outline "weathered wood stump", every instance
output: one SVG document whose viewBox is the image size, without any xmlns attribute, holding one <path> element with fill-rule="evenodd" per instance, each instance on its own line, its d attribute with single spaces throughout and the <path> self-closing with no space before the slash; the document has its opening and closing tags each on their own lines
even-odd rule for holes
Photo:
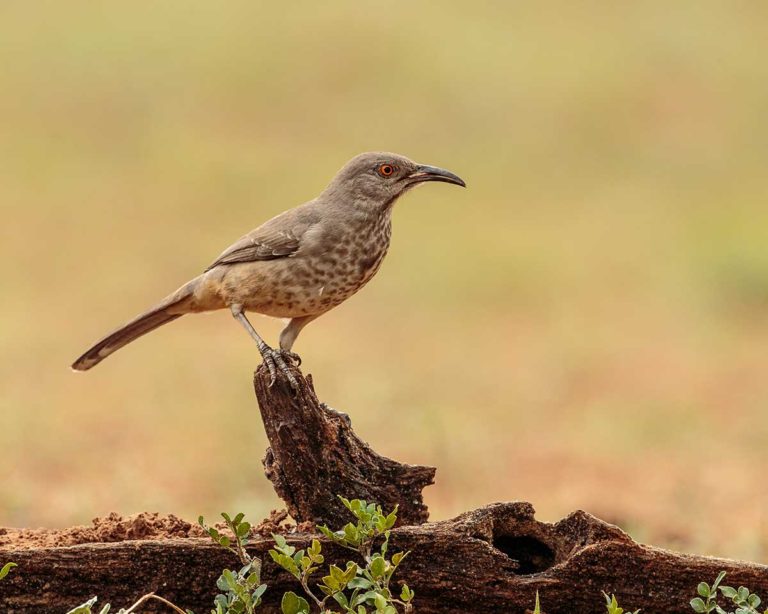
<svg viewBox="0 0 768 614">
<path fill-rule="evenodd" d="M 263 365 L 254 373 L 254 385 L 270 447 L 264 460 L 265 473 L 296 522 L 326 523 L 330 526 L 340 526 L 349 521 L 348 513 L 337 496 L 375 501 L 388 511 L 399 505 L 398 518 L 399 524 L 420 524 L 428 520 L 428 510 L 423 501 L 422 490 L 434 481 L 435 468 L 403 464 L 379 455 L 354 433 L 348 417 L 329 408 L 317 399 L 311 377 L 305 378 L 297 368 L 291 369 L 300 385 L 297 391 L 292 390 L 284 378 L 279 378 L 271 388 L 269 371 Z"/>
</svg>

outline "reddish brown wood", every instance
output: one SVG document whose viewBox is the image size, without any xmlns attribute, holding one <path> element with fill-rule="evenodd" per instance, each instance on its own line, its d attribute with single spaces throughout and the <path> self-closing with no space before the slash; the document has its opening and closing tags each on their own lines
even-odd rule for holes
<svg viewBox="0 0 768 614">
<path fill-rule="evenodd" d="M 543 609 L 548 614 L 605 614 L 601 590 L 616 594 L 625 608 L 641 608 L 644 614 L 684 614 L 700 580 L 712 581 L 720 570 L 728 571 L 727 584 L 742 584 L 768 599 L 768 566 L 675 553 L 637 544 L 619 529 L 578 510 L 556 524 L 537 522 L 530 503 L 498 503 L 463 515 L 452 520 L 394 529 L 392 548 L 412 551 L 397 576 L 417 590 L 416 609 L 421 614 L 466 614 L 496 612 L 519 614 L 532 607 L 538 589 Z M 223 567 L 237 565 L 233 556 L 201 538 L 188 538 L 159 541 L 133 541 L 31 550 L 0 550 L 0 560 L 15 560 L 20 566 L 0 583 L 0 611 L 6 614 L 49 612 L 61 613 L 95 594 L 117 606 L 126 606 L 151 590 L 198 614 L 208 613 L 215 591 L 215 580 Z M 263 577 L 269 587 L 263 612 L 276 613 L 283 591 L 300 590 L 292 576 L 277 569 L 265 552 L 272 546 L 270 539 L 256 538 L 249 551 L 264 558 Z M 345 561 L 350 554 L 325 543 L 328 563 Z M 313 534 L 294 534 L 288 540 L 300 548 L 308 544 Z M 168 612 L 160 606 L 148 603 L 143 612 Z"/>
<path fill-rule="evenodd" d="M 321 403 L 316 396 L 311 377 L 305 378 L 297 368 L 291 368 L 300 386 L 298 391 L 293 391 L 284 378 L 279 378 L 271 388 L 269 373 L 263 365 L 254 373 L 254 385 L 270 447 L 264 460 L 265 473 L 293 518 L 300 522 L 324 523 L 330 526 L 342 525 L 349 520 L 348 513 L 339 500 L 337 495 L 377 502 L 389 511 L 399 505 L 398 519 L 401 524 L 420 524 L 428 520 L 428 510 L 423 501 L 422 490 L 434 482 L 435 468 L 400 463 L 378 454 L 354 433 L 348 419 Z"/>
</svg>

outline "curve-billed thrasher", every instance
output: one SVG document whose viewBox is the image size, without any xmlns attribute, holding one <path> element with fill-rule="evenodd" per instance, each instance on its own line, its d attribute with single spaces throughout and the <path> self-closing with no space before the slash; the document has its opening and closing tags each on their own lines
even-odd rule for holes
<svg viewBox="0 0 768 614">
<path fill-rule="evenodd" d="M 454 174 L 441 168 L 418 164 L 403 156 L 381 152 L 359 154 L 346 164 L 317 198 L 274 217 L 233 244 L 202 274 L 180 288 L 151 309 L 102 339 L 75 361 L 71 368 L 80 371 L 88 370 L 115 351 L 139 337 L 184 314 L 228 308 L 254 339 L 274 381 L 278 368 L 295 388 L 296 383 L 284 360 L 300 360 L 291 350 L 296 337 L 305 325 L 347 299 L 369 281 L 379 268 L 390 243 L 392 206 L 399 196 L 415 185 L 429 181 L 439 181 L 465 186 L 464 181 Z M 280 335 L 280 350 L 275 350 L 266 344 L 245 316 L 245 310 L 290 320 Z"/>
</svg>

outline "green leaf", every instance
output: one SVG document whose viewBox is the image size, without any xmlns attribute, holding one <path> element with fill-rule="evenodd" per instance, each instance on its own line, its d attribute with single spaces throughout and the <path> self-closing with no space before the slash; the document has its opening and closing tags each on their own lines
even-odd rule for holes
<svg viewBox="0 0 768 614">
<path fill-rule="evenodd" d="M 721 571 L 718 575 L 715 581 L 711 587 L 711 592 L 715 592 L 717 588 L 726 575 L 726 571 Z"/>
<path fill-rule="evenodd" d="M 237 525 L 236 535 L 241 538 L 248 536 L 250 532 L 251 526 L 249 522 L 243 522 Z"/>
<path fill-rule="evenodd" d="M 407 584 L 403 584 L 400 596 L 401 600 L 408 602 L 412 600 L 414 596 L 414 594 L 410 589 Z M 538 592 L 537 590 L 536 598 L 536 602 L 538 605 Z"/>
<path fill-rule="evenodd" d="M 238 585 L 237 577 L 231 570 L 225 569 L 222 573 L 222 577 L 223 577 L 230 590 L 234 590 Z"/>
<path fill-rule="evenodd" d="M 324 584 L 320 586 L 322 587 L 323 585 L 332 591 L 333 592 L 340 590 L 340 583 L 338 579 L 333 577 L 332 575 L 322 577 L 322 582 Z"/>
<path fill-rule="evenodd" d="M 69 611 L 65 614 L 91 614 L 91 609 L 96 602 L 98 597 L 93 597 L 93 598 Z"/>
<path fill-rule="evenodd" d="M 689 602 L 693 610 L 698 613 L 706 613 L 706 606 L 704 602 L 700 597 L 696 597 Z"/>
<path fill-rule="evenodd" d="M 697 592 L 700 596 L 705 597 L 709 597 L 710 595 L 710 589 L 709 585 L 705 582 L 700 582 L 697 587 Z"/>
<path fill-rule="evenodd" d="M 283 548 L 285 547 L 287 543 L 285 537 L 279 534 L 274 534 L 273 532 L 272 537 L 278 547 Z"/>
<path fill-rule="evenodd" d="M 603 591 L 603 593 L 606 603 L 606 607 L 609 614 L 623 614 L 623 609 L 619 607 L 615 595 L 611 594 L 609 598 L 608 594 Z"/>
<path fill-rule="evenodd" d="M 291 557 L 281 553 L 271 550 L 270 554 L 275 562 L 281 567 L 293 575 L 298 578 L 300 574 L 299 570 L 294 561 Z"/>
<path fill-rule="evenodd" d="M 387 517 L 386 515 L 385 524 L 385 528 L 387 529 L 391 529 L 395 524 L 397 519 L 397 515 L 396 514 L 397 508 L 395 508 L 395 510 L 391 512 Z"/>
<path fill-rule="evenodd" d="M 228 591 L 229 587 L 228 583 L 223 575 L 220 575 L 216 582 L 216 585 L 218 589 L 224 591 Z"/>
<path fill-rule="evenodd" d="M 219 608 L 219 606 L 224 610 L 226 610 L 228 606 L 228 600 L 226 595 L 220 594 L 215 597 L 214 602 Z M 226 590 L 225 588 L 221 590 Z"/>
<path fill-rule="evenodd" d="M 377 556 L 373 558 L 370 564 L 370 571 L 374 578 L 378 578 L 384 575 L 386 564 L 382 556 Z"/>
<path fill-rule="evenodd" d="M 300 550 L 296 552 L 294 553 L 296 554 L 292 554 L 292 558 L 297 568 L 300 567 L 302 558 L 304 558 L 304 550 Z"/>
<path fill-rule="evenodd" d="M 379 610 L 383 610 L 385 609 L 387 605 L 387 601 L 383 595 L 377 593 L 374 599 L 374 603 L 378 611 Z"/>
<path fill-rule="evenodd" d="M 259 598 L 263 595 L 267 588 L 267 584 L 262 584 L 257 587 L 253 593 L 254 597 Z"/>
<path fill-rule="evenodd" d="M 738 599 L 742 602 L 744 602 L 748 599 L 750 592 L 746 587 L 740 586 L 737 591 L 738 595 Z"/>
<path fill-rule="evenodd" d="M 356 577 L 349 581 L 348 586 L 349 588 L 366 590 L 370 589 L 373 585 L 370 581 L 362 577 Z"/>
<path fill-rule="evenodd" d="M 368 602 L 369 604 L 373 604 L 377 594 L 377 592 L 372 590 L 367 592 L 360 596 L 359 601 L 364 602 Z"/>
<path fill-rule="evenodd" d="M 359 541 L 360 537 L 359 538 L 360 533 L 357 527 L 351 523 L 349 523 L 343 527 L 343 531 L 345 539 L 351 543 L 356 543 Z"/>
<path fill-rule="evenodd" d="M 331 565 L 329 569 L 331 577 L 340 583 L 344 581 L 344 572 L 339 567 L 335 565 Z"/>
<path fill-rule="evenodd" d="M 16 563 L 12 562 L 7 562 L 0 570 L 0 580 L 6 577 L 11 570 L 13 568 L 18 566 Z"/>
<path fill-rule="evenodd" d="M 727 598 L 731 599 L 737 595 L 737 591 L 733 587 L 727 586 L 721 586 L 719 589 L 723 595 Z"/>
<path fill-rule="evenodd" d="M 337 592 L 333 594 L 333 598 L 345 609 L 349 607 L 349 603 L 347 597 L 341 592 Z"/>
<path fill-rule="evenodd" d="M 284 594 L 281 603 L 281 609 L 283 614 L 308 614 L 309 610 L 309 605 L 305 600 L 294 593 L 289 591 Z"/>
<path fill-rule="evenodd" d="M 316 539 L 313 539 L 309 548 L 307 551 L 308 555 L 314 560 L 315 557 L 319 557 L 322 551 L 322 547 L 320 541 Z"/>
<path fill-rule="evenodd" d="M 356 577 L 358 570 L 358 566 L 352 562 L 348 562 L 347 567 L 343 574 L 344 585 L 346 584 Z"/>
</svg>

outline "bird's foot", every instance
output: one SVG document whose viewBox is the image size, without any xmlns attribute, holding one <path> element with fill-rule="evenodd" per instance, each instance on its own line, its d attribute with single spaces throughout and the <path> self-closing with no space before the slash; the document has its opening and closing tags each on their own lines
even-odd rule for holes
<svg viewBox="0 0 768 614">
<path fill-rule="evenodd" d="M 299 386 L 298 382 L 289 367 L 287 361 L 300 365 L 301 361 L 300 357 L 295 353 L 280 349 L 274 349 L 265 345 L 261 350 L 263 360 L 269 371 L 271 380 L 268 387 L 272 387 L 276 381 L 278 371 L 286 378 L 294 390 L 298 390 Z"/>
<path fill-rule="evenodd" d="M 283 357 L 288 359 L 292 361 L 297 367 L 301 366 L 302 362 L 301 358 L 298 354 L 288 350 L 280 349 L 279 351 L 282 353 Z"/>
</svg>

